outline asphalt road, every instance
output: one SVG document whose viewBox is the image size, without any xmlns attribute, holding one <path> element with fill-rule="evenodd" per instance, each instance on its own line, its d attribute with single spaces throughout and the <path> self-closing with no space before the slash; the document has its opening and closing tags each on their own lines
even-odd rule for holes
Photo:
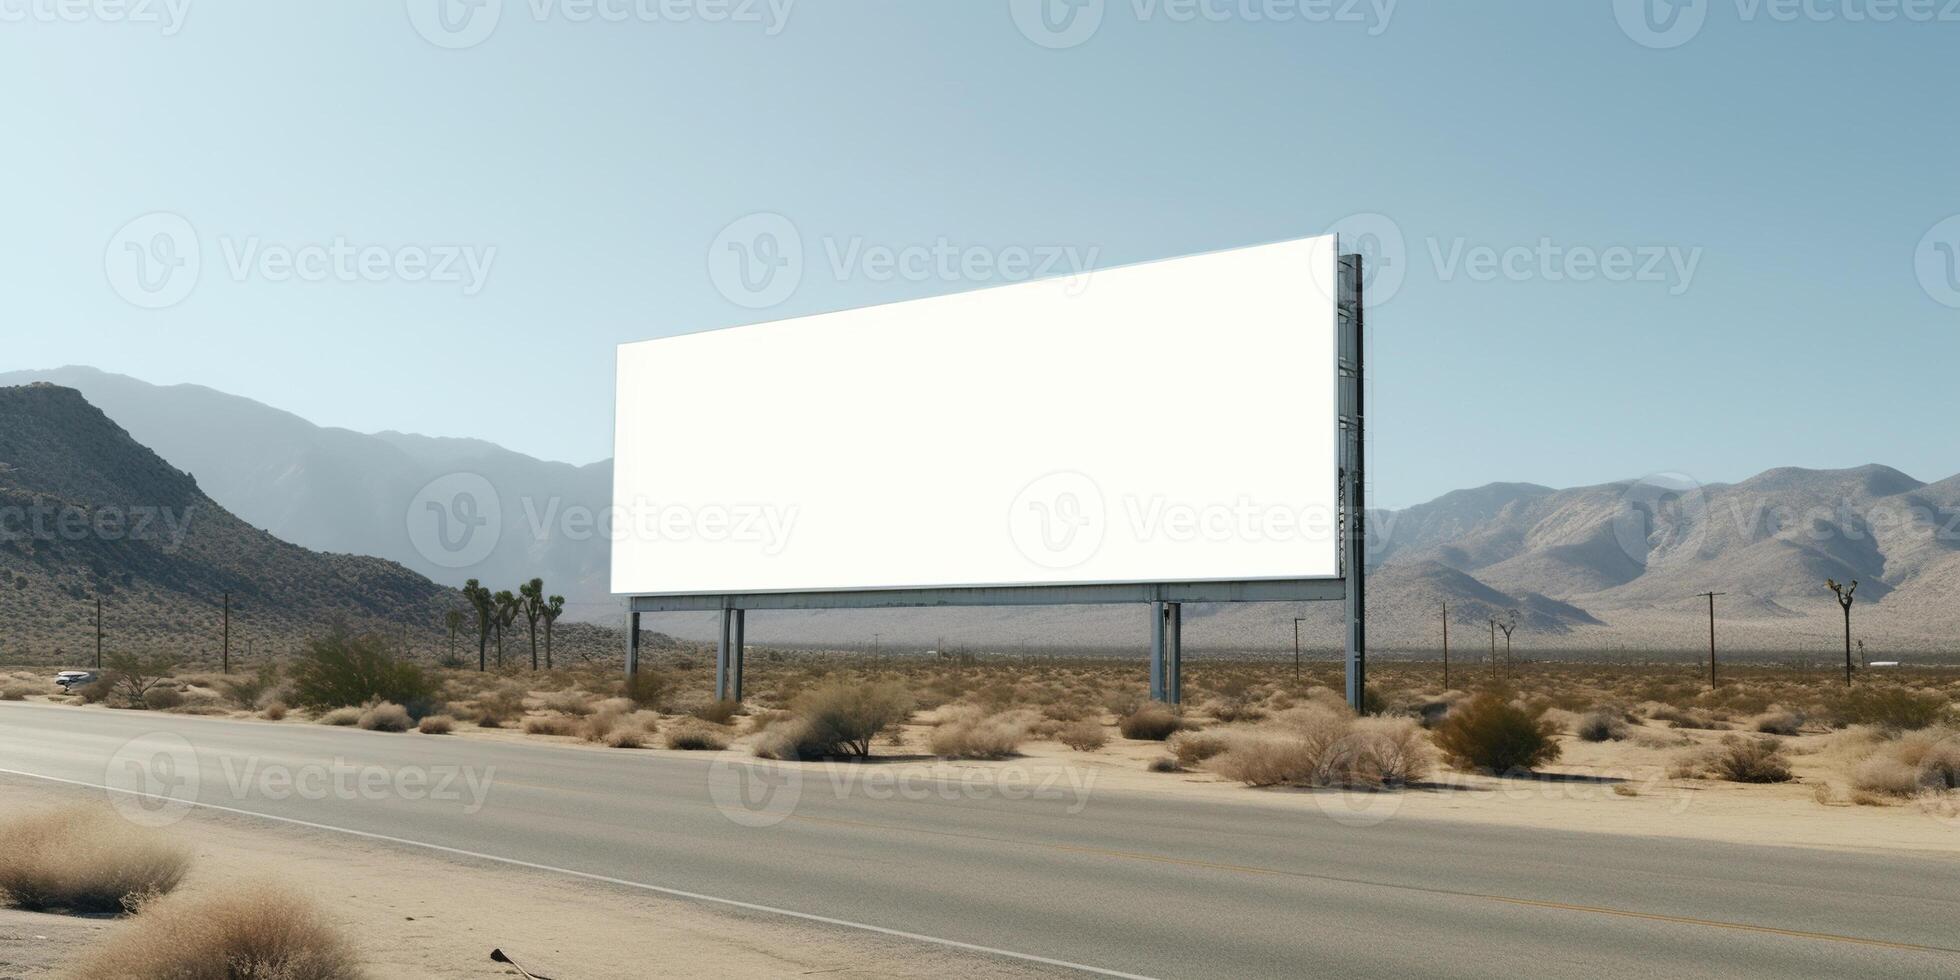
<svg viewBox="0 0 1960 980">
<path fill-rule="evenodd" d="M 1654 976 L 1960 976 L 1960 861 L 1438 823 L 1399 817 L 1362 827 L 1299 808 L 1174 799 L 1080 787 L 971 779 L 894 784 L 889 766 L 844 767 L 856 777 L 846 786 L 813 771 L 797 785 L 738 756 L 686 757 L 8 703 L 0 705 L 0 770 L 133 790 L 592 876 L 598 888 L 642 885 L 916 935 L 1123 974 L 1162 977 Z M 112 793 L 140 818 L 167 822 L 177 804 Z"/>
</svg>

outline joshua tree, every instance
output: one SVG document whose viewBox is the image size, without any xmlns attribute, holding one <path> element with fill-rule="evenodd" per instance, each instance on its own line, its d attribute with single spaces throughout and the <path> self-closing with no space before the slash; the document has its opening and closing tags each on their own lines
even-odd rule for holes
<svg viewBox="0 0 1960 980">
<path fill-rule="evenodd" d="M 1511 610 L 1511 612 L 1503 613 L 1503 619 L 1492 619 L 1497 625 L 1497 629 L 1503 629 L 1503 668 L 1511 671 L 1511 631 L 1517 628 L 1517 610 Z"/>
<path fill-rule="evenodd" d="M 1832 579 L 1827 579 L 1826 586 L 1835 593 L 1843 612 L 1845 644 L 1845 681 L 1848 687 L 1852 682 L 1853 667 L 1852 654 L 1851 621 L 1851 610 L 1854 600 L 1854 594 L 1858 584 L 1855 580 L 1844 586 Z"/>
<path fill-rule="evenodd" d="M 450 609 L 444 613 L 444 623 L 449 633 L 449 658 L 452 663 L 448 666 L 454 666 L 456 662 L 456 657 L 454 648 L 458 634 L 464 621 L 462 612 L 457 609 Z"/>
<path fill-rule="evenodd" d="M 493 596 L 494 612 L 494 622 L 498 654 L 498 662 L 500 669 L 504 666 L 504 634 L 514 623 L 519 613 L 521 603 L 517 596 L 508 590 L 500 590 Z"/>
<path fill-rule="evenodd" d="M 538 668 L 538 624 L 544 609 L 543 583 L 541 578 L 534 578 L 520 586 L 519 592 L 521 612 L 527 621 L 529 632 L 531 660 L 531 669 L 535 672 Z"/>
<path fill-rule="evenodd" d="M 479 651 L 479 671 L 487 670 L 486 651 L 489 635 L 494 618 L 493 596 L 488 589 L 480 584 L 479 580 L 472 578 L 467 581 L 462 590 L 477 614 Z"/>
<path fill-rule="evenodd" d="M 565 601 L 562 595 L 551 595 L 542 609 L 542 614 L 545 625 L 545 664 L 547 669 L 552 669 L 552 625 L 562 615 Z"/>
</svg>

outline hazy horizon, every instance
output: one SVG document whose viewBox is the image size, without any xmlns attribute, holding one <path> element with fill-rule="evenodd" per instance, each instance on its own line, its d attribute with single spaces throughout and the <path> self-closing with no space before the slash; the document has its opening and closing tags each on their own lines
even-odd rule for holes
<svg viewBox="0 0 1960 980">
<path fill-rule="evenodd" d="M 1960 146 L 1946 63 L 1960 23 L 1776 17 L 1766 5 L 1711 4 L 1686 33 L 1657 36 L 1621 23 L 1610 5 L 1361 4 L 1331 22 L 1298 5 L 1272 23 L 1225 4 L 1189 19 L 1160 4 L 1090 4 L 1058 34 L 1013 7 L 763 4 L 734 21 L 581 19 L 570 5 L 493 3 L 460 28 L 433 27 L 420 0 L 406 7 L 151 6 L 163 23 L 26 18 L 0 35 L 0 78 L 40 94 L 0 110 L 25 152 L 0 165 L 17 188 L 0 254 L 13 331 L 4 369 L 83 363 L 157 383 L 194 383 L 261 401 L 328 427 L 483 439 L 538 458 L 585 464 L 610 456 L 613 346 L 623 342 L 1338 230 L 1377 260 L 1371 318 L 1371 499 L 1393 509 L 1498 480 L 1571 488 L 1665 472 L 1725 483 L 1780 464 L 1838 469 L 1878 461 L 1938 480 L 1954 462 L 1925 426 L 1950 410 L 1950 368 L 1960 348 L 1960 203 L 1942 166 Z M 196 273 L 151 294 L 140 277 L 193 256 Z"/>
</svg>

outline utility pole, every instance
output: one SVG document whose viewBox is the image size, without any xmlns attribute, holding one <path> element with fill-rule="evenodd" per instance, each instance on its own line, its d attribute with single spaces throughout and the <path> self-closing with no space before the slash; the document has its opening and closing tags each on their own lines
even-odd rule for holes
<svg viewBox="0 0 1960 980">
<path fill-rule="evenodd" d="M 222 673 L 229 674 L 229 591 L 225 591 L 223 599 L 223 642 L 221 658 Z"/>
<path fill-rule="evenodd" d="M 1441 600 L 1442 614 L 1442 656 L 1443 688 L 1446 692 L 1450 688 L 1449 679 L 1449 635 L 1448 626 L 1449 622 L 1447 600 Z"/>
<path fill-rule="evenodd" d="M 1300 630 L 1301 618 L 1296 616 L 1293 620 L 1293 645 L 1296 687 L 1299 683 L 1301 678 L 1301 657 Z"/>
<path fill-rule="evenodd" d="M 1496 680 L 1498 676 L 1496 646 L 1495 642 L 1496 636 L 1497 621 L 1495 617 L 1488 617 L 1490 629 L 1490 652 L 1489 656 L 1492 680 Z"/>
<path fill-rule="evenodd" d="M 95 649 L 94 668 L 99 671 L 102 667 L 102 642 L 104 634 L 102 627 L 102 603 L 99 595 L 95 600 L 95 619 L 94 630 L 95 634 L 94 641 Z"/>
<path fill-rule="evenodd" d="M 1715 598 L 1726 594 L 1712 591 L 1698 595 L 1708 599 L 1709 621 L 1709 681 L 1711 690 L 1715 689 L 1717 684 L 1716 648 L 1715 631 Z"/>
</svg>

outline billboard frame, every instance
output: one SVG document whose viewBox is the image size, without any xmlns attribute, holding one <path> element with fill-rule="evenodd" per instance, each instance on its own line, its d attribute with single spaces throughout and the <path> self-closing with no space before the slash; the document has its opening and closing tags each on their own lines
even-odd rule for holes
<svg viewBox="0 0 1960 980">
<path fill-rule="evenodd" d="M 639 671 L 642 614 L 695 611 L 720 613 L 715 695 L 718 700 L 741 700 L 747 610 L 861 609 L 1148 603 L 1151 607 L 1150 697 L 1173 705 L 1181 703 L 1181 607 L 1183 603 L 1344 601 L 1345 605 L 1345 694 L 1357 713 L 1364 707 L 1366 652 L 1365 603 L 1366 520 L 1365 515 L 1364 313 L 1363 258 L 1358 254 L 1342 254 L 1337 237 L 1336 372 L 1340 575 L 1334 577 L 1072 584 L 976 586 L 729 593 L 634 594 L 628 596 L 625 673 L 630 680 Z"/>
</svg>

